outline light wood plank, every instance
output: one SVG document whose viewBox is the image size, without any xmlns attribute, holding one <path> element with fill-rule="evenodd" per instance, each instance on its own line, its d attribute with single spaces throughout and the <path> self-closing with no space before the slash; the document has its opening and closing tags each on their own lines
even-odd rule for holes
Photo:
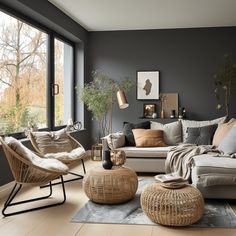
<svg viewBox="0 0 236 236">
<path fill-rule="evenodd" d="M 66 203 L 60 206 L 32 212 L 5 218 L 1 217 L 0 220 L 0 235 L 19 236 L 39 236 L 43 235 L 68 236 L 114 236 L 129 236 L 133 235 L 140 236 L 144 235 L 147 236 L 183 236 L 187 235 L 196 236 L 236 236 L 236 229 L 229 229 L 215 228 L 207 229 L 205 228 L 173 227 L 138 225 L 127 225 L 105 224 L 88 224 L 72 223 L 70 222 L 75 213 L 89 200 L 82 189 L 82 180 L 68 183 L 64 186 L 66 187 L 67 199 Z M 30 188 L 25 188 L 18 198 L 18 200 L 34 197 L 37 193 L 42 195 L 47 193 L 48 189 Z M 101 164 L 101 162 L 87 160 L 85 163 L 87 171 L 88 170 Z M 54 186 L 54 195 L 55 200 L 61 199 L 62 195 L 60 186 Z M 79 166 L 75 167 L 73 171 L 82 173 L 82 168 L 80 164 Z M 2 208 L 3 204 L 3 200 L 0 200 L 0 207 Z M 233 209 L 236 210 L 236 204 L 232 204 Z M 145 176 L 140 178 L 149 178 Z M 69 176 L 65 178 L 70 178 Z"/>
<path fill-rule="evenodd" d="M 109 224 L 84 224 L 77 233 L 76 236 L 111 236 L 113 225 Z"/>
<path fill-rule="evenodd" d="M 202 229 L 198 228 L 181 227 L 176 227 L 158 226 L 153 226 L 152 236 L 161 236 L 159 235 L 170 236 L 203 236 L 202 233 Z"/>
</svg>

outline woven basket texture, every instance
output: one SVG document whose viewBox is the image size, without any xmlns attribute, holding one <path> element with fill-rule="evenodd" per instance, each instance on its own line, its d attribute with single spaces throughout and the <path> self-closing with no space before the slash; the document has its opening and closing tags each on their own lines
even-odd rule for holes
<svg viewBox="0 0 236 236">
<path fill-rule="evenodd" d="M 101 167 L 97 167 L 90 170 L 85 176 L 83 180 L 83 188 L 85 192 L 89 199 L 97 203 L 110 204 L 115 204 L 122 203 L 134 198 L 138 185 L 138 181 L 136 173 L 132 170 L 128 168 L 124 167 L 114 167 L 110 170 L 106 170 Z"/>
<path fill-rule="evenodd" d="M 166 188 L 157 183 L 155 183 L 150 185 L 145 188 L 141 195 L 141 206 L 144 212 L 153 222 L 164 225 L 173 226 L 182 226 L 189 225 L 197 221 L 202 217 L 204 210 L 204 201 L 202 195 L 199 190 L 192 186 L 188 185 L 181 188 L 173 189 Z"/>
</svg>

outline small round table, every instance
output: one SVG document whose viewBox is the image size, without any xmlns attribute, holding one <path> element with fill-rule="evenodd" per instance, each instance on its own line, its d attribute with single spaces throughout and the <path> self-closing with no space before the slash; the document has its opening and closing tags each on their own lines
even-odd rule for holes
<svg viewBox="0 0 236 236">
<path fill-rule="evenodd" d="M 141 195 L 141 206 L 144 212 L 153 222 L 164 225 L 173 226 L 182 226 L 189 225 L 197 221 L 202 217 L 204 210 L 204 201 L 202 195 L 200 191 L 194 187 L 189 185 L 171 189 L 163 186 L 159 183 L 155 183 L 150 185 L 145 188 Z"/>
<path fill-rule="evenodd" d="M 113 167 L 112 169 L 108 170 L 101 167 L 97 167 L 90 170 L 85 176 L 83 180 L 83 188 L 85 192 L 89 199 L 96 203 L 109 204 L 116 204 L 125 202 L 134 198 L 138 185 L 138 180 L 137 176 L 135 172 L 129 168 L 125 167 Z"/>
</svg>

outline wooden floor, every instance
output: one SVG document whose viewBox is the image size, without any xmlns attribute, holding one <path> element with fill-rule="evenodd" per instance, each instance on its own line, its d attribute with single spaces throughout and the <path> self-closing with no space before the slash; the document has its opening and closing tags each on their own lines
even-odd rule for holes
<svg viewBox="0 0 236 236">
<path fill-rule="evenodd" d="M 66 183 L 66 187 L 67 199 L 66 203 L 60 206 L 18 215 L 5 218 L 1 216 L 0 223 L 0 236 L 19 236 L 23 235 L 32 236 L 41 236 L 45 235 L 50 236 L 70 236 L 74 235 L 85 236 L 149 236 L 190 236 L 236 236 L 236 229 L 222 229 L 224 228 L 216 229 L 192 228 L 182 227 L 178 228 L 158 226 L 124 225 L 102 224 L 87 224 L 71 223 L 70 221 L 72 217 L 88 200 L 82 189 L 82 183 L 80 179 L 79 181 L 73 181 L 75 182 Z M 19 198 L 24 197 L 29 198 L 33 196 L 37 193 L 41 194 L 46 193 L 48 189 L 30 188 L 23 191 Z M 87 170 L 102 163 L 88 160 L 86 163 Z M 60 186 L 55 186 L 55 195 L 56 199 L 62 196 Z M 82 172 L 81 166 L 79 166 L 74 169 Z M 3 200 L 1 200 L 0 204 L 2 209 Z M 236 210 L 236 205 L 232 207 Z"/>
</svg>

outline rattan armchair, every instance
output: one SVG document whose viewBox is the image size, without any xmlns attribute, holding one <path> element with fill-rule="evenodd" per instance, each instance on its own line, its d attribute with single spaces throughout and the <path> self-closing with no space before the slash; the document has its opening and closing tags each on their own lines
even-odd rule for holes
<svg viewBox="0 0 236 236">
<path fill-rule="evenodd" d="M 85 150 L 79 142 L 63 129 L 62 130 L 56 131 L 47 132 L 43 131 L 33 132 L 29 132 L 28 137 L 30 140 L 32 145 L 36 151 L 38 153 L 46 158 L 55 158 L 68 166 L 69 169 L 80 162 L 81 162 L 83 169 L 84 174 L 86 173 L 85 165 L 83 160 L 86 156 Z M 68 173 L 77 177 L 63 181 L 66 182 L 74 181 L 76 180 L 83 179 L 84 175 L 78 174 L 70 171 Z M 73 151 L 78 150 L 78 152 L 73 154 L 73 158 L 68 158 Z M 58 183 L 53 183 L 56 184 Z"/>
<path fill-rule="evenodd" d="M 30 150 L 24 146 L 23 149 L 29 155 L 31 151 L 33 157 L 32 160 L 24 156 L 20 155 L 19 151 L 10 144 L 6 142 L 3 138 L 0 138 L 0 141 L 11 170 L 13 176 L 15 180 L 15 184 L 6 201 L 3 208 L 2 213 L 5 217 L 35 210 L 37 210 L 55 206 L 63 204 L 66 200 L 66 196 L 63 178 L 63 175 L 67 174 L 68 167 L 59 161 L 53 160 L 44 160 L 41 164 L 41 157 L 36 155 Z M 54 179 L 61 178 L 61 182 L 63 194 L 63 200 L 59 202 L 55 202 L 51 204 L 47 204 L 32 208 L 24 209 L 25 210 L 11 211 L 10 213 L 6 213 L 7 208 L 21 204 L 23 204 L 49 198 L 52 194 L 52 185 L 51 181 L 56 180 Z M 43 185 L 49 183 L 50 189 L 49 194 L 45 196 L 24 200 L 22 201 L 12 202 L 13 200 L 21 189 L 23 185 L 34 185 L 39 186 Z M 20 142 L 12 138 L 12 139 L 19 148 L 23 146 Z M 37 163 L 35 160 L 38 158 Z"/>
</svg>

